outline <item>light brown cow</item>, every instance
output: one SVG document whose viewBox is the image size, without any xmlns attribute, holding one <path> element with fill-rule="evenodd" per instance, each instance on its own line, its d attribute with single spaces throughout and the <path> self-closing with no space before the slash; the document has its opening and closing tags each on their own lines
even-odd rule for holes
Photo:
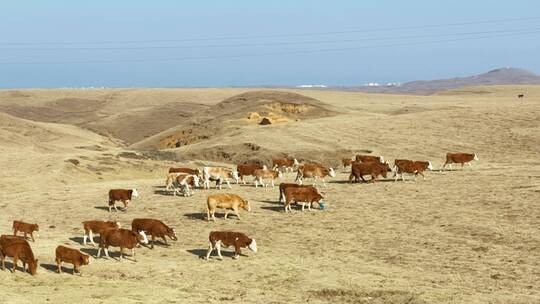
<svg viewBox="0 0 540 304">
<path fill-rule="evenodd" d="M 138 193 L 136 189 L 132 189 L 113 189 L 109 190 L 109 199 L 108 203 L 109 207 L 109 211 L 110 213 L 113 206 L 118 213 L 118 210 L 115 204 L 116 201 L 120 201 L 123 203 L 124 207 L 124 211 L 127 211 L 128 203 L 131 201 L 132 197 L 138 197 Z"/>
<path fill-rule="evenodd" d="M 89 265 L 90 259 L 88 255 L 82 253 L 78 250 L 59 245 L 55 251 L 55 260 L 57 264 L 59 274 L 62 273 L 61 268 L 61 264 L 64 262 L 68 263 L 73 264 L 73 270 L 72 274 L 74 275 L 76 271 L 82 276 L 82 272 L 79 268 L 84 265 Z"/>
<path fill-rule="evenodd" d="M 36 232 L 36 236 L 39 236 L 39 228 L 38 224 L 31 224 L 20 221 L 19 221 L 14 220 L 12 225 L 13 235 L 16 236 L 19 231 L 24 233 L 24 238 L 26 239 L 27 238 L 27 234 L 30 234 L 32 241 L 35 242 L 33 232 Z"/>
<path fill-rule="evenodd" d="M 289 171 L 293 172 L 295 167 L 299 165 L 299 163 L 297 159 L 296 158 L 292 159 L 284 158 L 281 158 L 277 159 L 273 159 L 272 162 L 272 166 L 273 170 L 279 170 L 279 168 L 284 168 L 285 172 Z"/>
<path fill-rule="evenodd" d="M 404 176 L 405 173 L 410 174 L 414 174 L 416 180 L 417 175 L 419 174 L 425 179 L 424 171 L 429 170 L 433 170 L 433 167 L 430 161 L 417 161 L 402 159 L 396 159 L 394 163 L 394 167 L 393 168 L 395 180 L 396 182 L 398 179 L 400 174 L 403 181 L 405 181 Z"/>
<path fill-rule="evenodd" d="M 208 260 L 212 251 L 215 249 L 217 249 L 218 256 L 221 261 L 223 258 L 221 254 L 221 246 L 226 247 L 234 246 L 235 250 L 235 254 L 233 258 L 238 259 L 241 253 L 241 249 L 246 247 L 256 253 L 257 251 L 257 244 L 255 239 L 250 238 L 243 233 L 230 231 L 212 231 L 209 235 L 210 246 L 207 252 L 206 256 L 206 260 Z"/>
<path fill-rule="evenodd" d="M 221 194 L 212 194 L 207 197 L 207 222 L 210 218 L 210 215 L 215 222 L 215 212 L 217 208 L 226 209 L 224 218 L 226 219 L 230 210 L 234 211 L 238 219 L 240 219 L 239 213 L 239 209 L 241 208 L 249 212 L 251 211 L 250 203 L 239 196 L 235 194 L 225 193 Z"/>
<path fill-rule="evenodd" d="M 162 238 L 166 246 L 167 244 L 166 236 L 175 241 L 177 241 L 177 236 L 175 230 L 171 228 L 165 224 L 161 221 L 156 219 L 141 218 L 137 218 L 132 220 L 132 231 L 137 232 L 144 231 L 146 235 L 150 235 L 152 240 L 151 249 L 154 249 L 155 238 L 158 237 Z"/>
<path fill-rule="evenodd" d="M 352 183 L 354 177 L 355 182 L 357 182 L 361 179 L 362 181 L 367 182 L 363 176 L 368 175 L 372 176 L 370 182 L 374 183 L 378 176 L 381 175 L 385 178 L 387 177 L 387 172 L 391 172 L 390 166 L 386 163 L 372 162 L 363 163 L 365 162 L 354 162 L 351 169 L 351 173 L 349 177 L 349 182 Z"/>
<path fill-rule="evenodd" d="M 124 248 L 131 249 L 132 256 L 135 262 L 136 261 L 135 254 L 135 248 L 140 241 L 144 244 L 148 244 L 148 240 L 145 233 L 141 231 L 137 233 L 127 229 L 119 228 L 121 229 L 110 229 L 103 231 L 100 235 L 100 246 L 97 253 L 97 258 L 101 257 L 101 250 L 104 249 L 105 255 L 109 258 L 108 250 L 109 246 L 120 247 L 120 256 L 119 260 L 122 261 L 123 253 Z"/>
<path fill-rule="evenodd" d="M 85 247 L 87 244 L 87 239 L 89 238 L 93 246 L 97 245 L 93 241 L 94 234 L 100 234 L 104 231 L 110 229 L 117 229 L 121 228 L 121 224 L 118 222 L 110 221 L 90 220 L 82 222 L 85 233 L 83 239 L 83 243 Z"/>
<path fill-rule="evenodd" d="M 254 176 L 254 172 L 257 170 L 262 169 L 266 169 L 268 168 L 264 165 L 256 164 L 238 164 L 237 166 L 237 170 L 239 179 L 237 180 L 237 184 L 238 184 L 240 180 L 245 186 L 246 183 L 244 179 L 244 176 Z"/>
<path fill-rule="evenodd" d="M 13 264 L 12 273 L 15 273 L 16 268 L 18 260 L 21 260 L 23 263 L 23 271 L 26 271 L 26 266 L 28 263 L 28 271 L 34 276 L 37 272 L 38 260 L 34 258 L 34 254 L 29 244 L 25 239 L 15 236 L 2 235 L 0 238 L 0 257 L 2 266 L 2 270 L 5 270 L 5 257 L 13 257 Z"/>
<path fill-rule="evenodd" d="M 210 181 L 213 180 L 217 181 L 215 187 L 221 190 L 223 181 L 227 183 L 229 189 L 231 189 L 230 181 L 231 179 L 238 180 L 238 172 L 227 168 L 219 167 L 204 167 L 202 172 L 203 176 L 203 183 L 204 189 L 210 189 Z"/>
<path fill-rule="evenodd" d="M 288 187 L 284 189 L 285 199 L 284 208 L 285 206 L 285 212 L 289 211 L 292 212 L 291 205 L 293 203 L 302 203 L 302 212 L 307 203 L 308 210 L 311 210 L 311 206 L 313 202 L 321 203 L 323 198 L 321 194 L 319 194 L 316 188 L 312 186 L 308 186 L 306 187 Z"/>
<path fill-rule="evenodd" d="M 298 167 L 298 170 L 296 178 L 296 182 L 302 184 L 304 178 L 314 178 L 314 185 L 316 185 L 318 179 L 321 179 L 324 187 L 326 187 L 325 178 L 327 176 L 334 177 L 336 176 L 335 171 L 331 168 L 327 168 L 322 166 L 318 164 L 305 164 Z"/>
<path fill-rule="evenodd" d="M 256 188 L 260 182 L 261 186 L 268 187 L 269 183 L 273 187 L 275 186 L 274 181 L 278 178 L 282 179 L 282 174 L 280 171 L 276 170 L 259 169 L 254 171 L 254 177 L 255 175 L 254 183 Z M 265 179 L 270 181 L 265 184 L 264 181 Z"/>
<path fill-rule="evenodd" d="M 166 180 L 166 191 L 170 191 L 173 190 L 173 194 L 175 197 L 177 193 L 186 196 L 190 196 L 194 194 L 194 192 L 192 189 L 200 187 L 200 180 L 198 175 L 189 174 L 181 173 L 169 173 Z"/>
<path fill-rule="evenodd" d="M 471 166 L 470 162 L 474 160 L 478 162 L 478 158 L 476 154 L 464 153 L 447 153 L 446 156 L 446 161 L 443 167 L 444 170 L 448 164 L 449 167 L 450 165 L 450 170 L 452 170 L 452 164 L 454 163 L 461 164 L 461 167 L 463 167 L 465 163 Z"/>
<path fill-rule="evenodd" d="M 357 162 L 365 162 L 363 163 L 372 162 L 378 162 L 383 163 L 385 162 L 383 157 L 382 156 L 364 155 L 356 155 L 355 160 Z"/>
</svg>

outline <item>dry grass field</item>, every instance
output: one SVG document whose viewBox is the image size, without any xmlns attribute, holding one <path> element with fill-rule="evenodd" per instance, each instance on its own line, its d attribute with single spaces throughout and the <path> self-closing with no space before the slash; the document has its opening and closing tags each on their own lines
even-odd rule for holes
<svg viewBox="0 0 540 304">
<path fill-rule="evenodd" d="M 0 234 L 11 234 L 11 223 L 14 219 L 40 223 L 40 236 L 31 245 L 40 263 L 36 277 L 20 272 L 0 271 L 0 303 L 416 303 L 540 303 L 540 86 L 494 86 L 459 89 L 430 96 L 372 94 L 313 90 L 279 90 L 278 97 L 265 96 L 262 103 L 255 89 L 172 89 L 8 90 L 0 92 Z M 288 155 L 336 166 L 340 157 L 367 150 L 392 162 L 396 158 L 431 160 L 437 170 L 443 165 L 446 152 L 475 152 L 480 160 L 457 171 L 428 171 L 426 180 L 406 181 L 383 180 L 372 184 L 347 184 L 348 174 L 338 167 L 338 175 L 323 189 L 328 209 L 285 214 L 278 200 L 278 188 L 255 188 L 251 185 L 233 185 L 230 191 L 250 200 L 253 211 L 242 213 L 242 220 L 218 218 L 215 223 L 205 221 L 205 197 L 220 190 L 198 190 L 193 197 L 174 197 L 162 193 L 168 166 L 222 163 L 231 167 L 236 161 L 259 159 L 267 161 L 273 156 Z M 82 245 L 82 221 L 92 219 L 117 220 L 127 228 L 135 217 L 158 218 L 175 227 L 180 238 L 169 247 L 137 248 L 137 261 L 99 258 L 84 268 L 82 277 L 69 273 L 55 274 L 54 248 L 63 243 L 95 256 L 97 248 Z M 224 261 L 200 259 L 208 247 L 208 232 L 219 229 L 242 231 L 258 240 L 258 253 L 244 249 L 239 260 L 232 260 L 233 248 L 225 249 Z M 141 196 L 133 200 L 128 211 L 109 214 L 105 205 L 109 188 L 137 188 Z M 311 98 L 301 114 L 277 104 L 279 98 L 299 99 L 296 93 Z M 283 121 L 263 127 L 245 117 L 252 112 L 283 117 Z M 155 153 L 165 138 L 176 139 L 190 133 L 189 144 Z M 223 103 L 219 102 L 246 92 L 256 92 Z M 282 181 L 294 181 L 294 174 L 287 173 Z M 526 98 L 518 99 L 516 94 L 524 92 Z M 250 97 L 259 100 L 256 108 Z"/>
</svg>

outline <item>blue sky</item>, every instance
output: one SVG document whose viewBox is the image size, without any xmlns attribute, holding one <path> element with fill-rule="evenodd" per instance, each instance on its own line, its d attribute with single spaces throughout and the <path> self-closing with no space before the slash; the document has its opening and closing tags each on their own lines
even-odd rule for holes
<svg viewBox="0 0 540 304">
<path fill-rule="evenodd" d="M 308 1 L 158 1 L 100 1 L 27 1 L 2 1 L 0 9 L 0 88 L 35 87 L 70 87 L 93 86 L 127 87 L 236 86 L 317 84 L 342 85 L 357 85 L 369 82 L 401 82 L 477 74 L 497 67 L 514 66 L 540 72 L 540 2 L 520 0 L 508 1 L 388 1 Z M 460 23 L 472 23 L 494 20 L 501 22 L 434 27 L 430 26 Z M 434 41 L 484 36 L 496 36 L 488 38 L 439 42 Z M 537 18 L 528 20 L 500 21 L 521 18 Z M 339 51 L 320 51 L 324 49 L 350 49 Z M 242 39 L 223 39 L 232 37 L 251 37 Z M 320 33 L 356 31 L 352 33 Z M 319 34 L 290 36 L 305 33 Z M 424 26 L 416 29 L 402 28 Z"/>
</svg>

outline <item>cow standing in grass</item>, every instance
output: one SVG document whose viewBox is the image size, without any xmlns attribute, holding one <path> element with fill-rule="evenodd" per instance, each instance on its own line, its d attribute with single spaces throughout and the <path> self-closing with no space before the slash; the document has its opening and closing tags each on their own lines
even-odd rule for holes
<svg viewBox="0 0 540 304">
<path fill-rule="evenodd" d="M 456 163 L 457 164 L 461 164 L 461 168 L 462 167 L 467 163 L 470 167 L 472 161 L 478 161 L 478 158 L 476 154 L 464 153 L 447 153 L 446 156 L 446 160 L 444 165 L 443 168 L 444 169 L 448 166 L 449 166 L 451 171 L 452 169 L 452 164 Z"/>
<path fill-rule="evenodd" d="M 240 218 L 239 213 L 239 209 L 243 209 L 249 212 L 251 211 L 250 203 L 246 200 L 235 194 L 221 193 L 223 194 L 212 194 L 207 197 L 207 221 L 209 221 L 211 216 L 213 221 L 215 221 L 215 212 L 218 208 L 222 209 L 226 209 L 224 218 L 226 219 L 230 210 L 233 210 L 239 220 Z"/>
</svg>

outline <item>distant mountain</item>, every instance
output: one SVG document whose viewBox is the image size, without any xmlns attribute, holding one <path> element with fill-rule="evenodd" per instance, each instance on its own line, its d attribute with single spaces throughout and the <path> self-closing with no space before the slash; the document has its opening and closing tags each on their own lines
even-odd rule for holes
<svg viewBox="0 0 540 304">
<path fill-rule="evenodd" d="M 540 84 L 540 76 L 528 70 L 517 68 L 500 68 L 478 75 L 466 77 L 459 77 L 447 79 L 434 80 L 414 81 L 405 83 L 400 86 L 396 86 L 388 87 L 384 86 L 374 87 L 356 87 L 350 89 L 366 92 L 389 93 L 403 93 L 426 94 L 431 94 L 436 92 L 454 89 L 467 86 L 492 85 L 528 84 Z"/>
</svg>

